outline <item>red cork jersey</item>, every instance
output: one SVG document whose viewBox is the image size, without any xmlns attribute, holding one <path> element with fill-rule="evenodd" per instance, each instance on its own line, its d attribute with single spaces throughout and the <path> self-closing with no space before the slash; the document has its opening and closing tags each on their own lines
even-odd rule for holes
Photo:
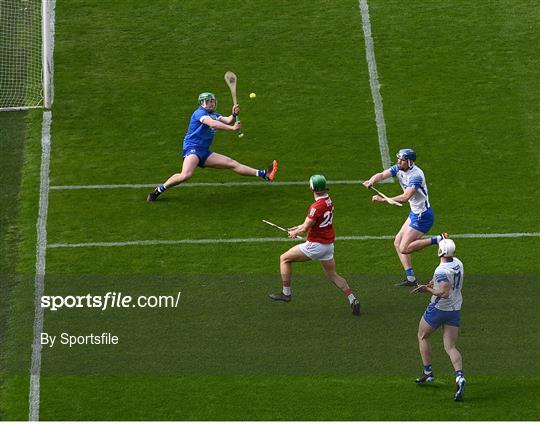
<svg viewBox="0 0 540 424">
<path fill-rule="evenodd" d="M 330 197 L 327 195 L 320 198 L 311 205 L 307 216 L 310 220 L 315 221 L 315 225 L 310 228 L 307 235 L 307 240 L 311 242 L 316 242 L 324 244 L 329 244 L 334 242 L 335 236 L 333 225 L 333 218 L 334 206 Z"/>
</svg>

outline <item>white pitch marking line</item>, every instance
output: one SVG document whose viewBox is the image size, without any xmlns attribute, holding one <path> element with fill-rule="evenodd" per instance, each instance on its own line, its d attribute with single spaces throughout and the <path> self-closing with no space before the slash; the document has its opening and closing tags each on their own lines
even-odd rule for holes
<svg viewBox="0 0 540 424">
<path fill-rule="evenodd" d="M 141 240 L 117 242 L 97 242 L 75 243 L 52 243 L 47 246 L 48 249 L 69 248 L 106 247 L 138 246 L 159 245 L 198 244 L 219 244 L 252 243 L 284 242 L 288 241 L 291 242 L 295 240 L 284 237 L 268 237 L 264 238 L 242 238 L 220 239 L 194 239 L 172 240 Z M 521 232 L 519 233 L 502 233 L 480 234 L 458 234 L 452 235 L 452 239 L 471 238 L 478 239 L 507 238 L 540 237 L 540 232 Z M 336 237 L 336 241 L 356 241 L 379 240 L 392 240 L 395 236 L 389 235 L 377 236 L 363 235 L 356 236 L 340 236 Z"/>
<path fill-rule="evenodd" d="M 383 168 L 387 169 L 391 166 L 391 162 L 389 152 L 383 108 L 383 103 L 379 88 L 380 87 L 374 49 L 374 44 L 371 31 L 371 27 L 369 11 L 367 0 L 359 0 L 359 5 L 361 13 L 365 44 L 366 58 L 368 66 L 370 81 L 371 92 L 374 104 L 376 125 L 377 125 L 378 137 L 381 159 Z M 392 181 L 390 178 L 388 181 Z"/>
<path fill-rule="evenodd" d="M 175 187 L 224 187 L 247 186 L 265 186 L 269 187 L 276 186 L 308 186 L 308 181 L 280 181 L 276 182 L 256 181 L 249 182 L 214 182 L 184 183 Z M 159 184 L 104 184 L 102 185 L 65 185 L 51 186 L 50 190 L 71 190 L 94 189 L 108 189 L 131 188 L 154 188 Z M 330 185 L 362 185 L 362 180 L 330 180 L 326 183 Z"/>
<path fill-rule="evenodd" d="M 41 346 L 40 338 L 43 330 L 44 310 L 41 306 L 41 298 L 44 293 L 46 261 L 47 237 L 48 198 L 49 192 L 49 177 L 51 142 L 51 132 L 52 114 L 50 110 L 43 113 L 42 132 L 42 151 L 40 177 L 40 189 L 39 212 L 36 227 L 37 229 L 35 277 L 35 311 L 33 331 L 34 331 L 32 347 L 31 368 L 29 394 L 29 421 L 35 422 L 39 420 L 40 398 Z"/>
</svg>

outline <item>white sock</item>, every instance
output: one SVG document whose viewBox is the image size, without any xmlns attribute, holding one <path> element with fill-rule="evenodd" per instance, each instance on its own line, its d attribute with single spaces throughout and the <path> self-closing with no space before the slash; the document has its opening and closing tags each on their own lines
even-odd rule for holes
<svg viewBox="0 0 540 424">
<path fill-rule="evenodd" d="M 291 294 L 291 287 L 289 286 L 283 286 L 282 289 L 282 293 L 285 295 L 290 296 Z"/>
<path fill-rule="evenodd" d="M 348 299 L 351 305 L 354 301 L 355 299 L 356 301 L 356 296 L 355 298 L 354 294 L 350 293 L 352 294 L 348 295 Z"/>
</svg>

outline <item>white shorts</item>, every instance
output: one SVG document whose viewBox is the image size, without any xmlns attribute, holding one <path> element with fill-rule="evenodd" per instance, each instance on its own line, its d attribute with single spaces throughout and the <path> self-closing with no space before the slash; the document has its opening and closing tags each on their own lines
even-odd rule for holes
<svg viewBox="0 0 540 424">
<path fill-rule="evenodd" d="M 324 244 L 316 242 L 311 242 L 307 241 L 299 245 L 300 249 L 306 256 L 312 260 L 329 260 L 333 259 L 334 253 L 334 244 Z"/>
</svg>

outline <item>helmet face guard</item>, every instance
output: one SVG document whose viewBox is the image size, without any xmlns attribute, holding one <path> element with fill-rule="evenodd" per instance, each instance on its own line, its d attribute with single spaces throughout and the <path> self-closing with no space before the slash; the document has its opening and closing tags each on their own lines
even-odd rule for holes
<svg viewBox="0 0 540 424">
<path fill-rule="evenodd" d="M 397 158 L 403 160 L 407 160 L 407 162 L 410 169 L 413 165 L 414 161 L 416 161 L 416 153 L 413 149 L 407 148 L 403 148 L 405 149 L 400 149 L 396 155 Z"/>
<path fill-rule="evenodd" d="M 439 243 L 438 256 L 441 257 L 453 257 L 455 252 L 456 248 L 454 241 L 450 239 L 442 239 Z"/>
<path fill-rule="evenodd" d="M 327 183 L 326 178 L 322 175 L 314 175 L 312 176 L 311 176 L 309 181 L 310 187 L 310 189 L 314 192 L 324 192 L 328 191 Z"/>
<path fill-rule="evenodd" d="M 207 102 L 210 100 L 214 100 L 217 107 L 217 100 L 216 96 L 212 93 L 208 92 L 204 92 L 199 95 L 198 100 L 199 105 L 206 109 L 207 107 Z"/>
</svg>

